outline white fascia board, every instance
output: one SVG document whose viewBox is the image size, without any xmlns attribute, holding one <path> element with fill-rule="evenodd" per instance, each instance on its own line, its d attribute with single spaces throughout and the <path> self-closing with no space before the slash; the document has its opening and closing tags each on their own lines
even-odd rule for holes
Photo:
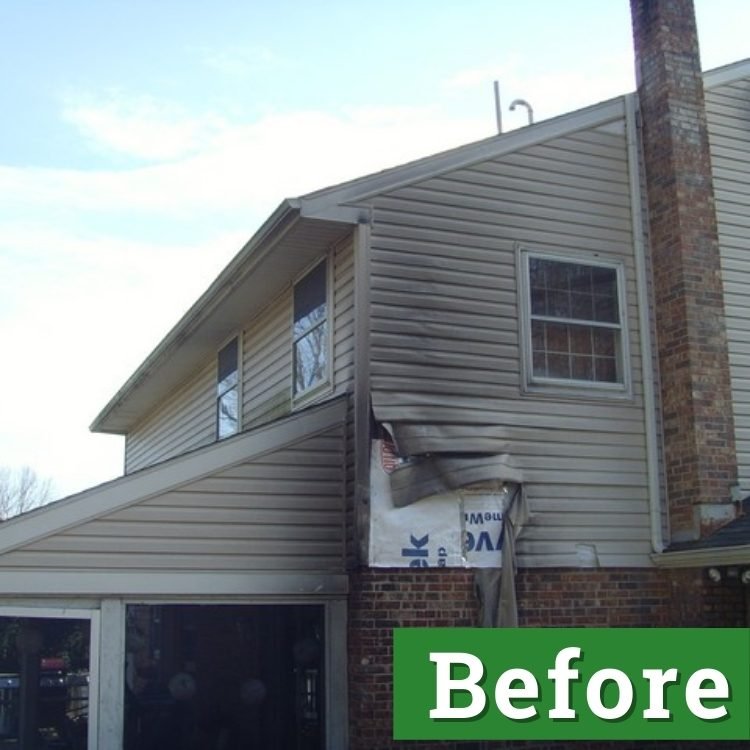
<svg viewBox="0 0 750 750">
<path fill-rule="evenodd" d="M 561 116 L 453 149 L 303 196 L 298 199 L 301 212 L 309 217 L 323 217 L 331 207 L 343 204 L 353 204 L 392 190 L 488 159 L 495 158 L 571 133 L 605 124 L 624 117 L 625 113 L 624 97 L 617 98 Z"/>
<path fill-rule="evenodd" d="M 42 570 L 38 571 L 9 569 L 0 571 L 0 589 L 5 597 L 27 596 L 32 597 L 74 595 L 78 597 L 148 597 L 193 599 L 197 597 L 205 598 L 317 596 L 342 597 L 348 593 L 348 575 L 341 573 L 308 572 L 288 573 L 252 573 L 232 571 L 203 572 L 199 571 L 179 571 L 150 572 L 146 575 L 132 571 L 95 571 L 81 570 L 59 571 Z"/>
<path fill-rule="evenodd" d="M 708 71 L 704 73 L 704 88 L 712 88 L 727 84 L 737 80 L 750 77 L 750 59 L 745 59 Z"/>
<path fill-rule="evenodd" d="M 12 519 L 0 525 L 0 554 L 4 553 L 112 512 L 146 500 L 240 463 L 263 456 L 332 428 L 345 420 L 347 405 L 346 398 L 338 398 L 323 404 L 301 411 L 249 432 L 217 442 L 157 465 L 120 478 Z"/>
<path fill-rule="evenodd" d="M 660 568 L 684 568 L 750 564 L 750 545 L 742 545 L 738 546 L 706 548 L 661 553 L 652 555 L 652 559 L 655 565 Z"/>
</svg>

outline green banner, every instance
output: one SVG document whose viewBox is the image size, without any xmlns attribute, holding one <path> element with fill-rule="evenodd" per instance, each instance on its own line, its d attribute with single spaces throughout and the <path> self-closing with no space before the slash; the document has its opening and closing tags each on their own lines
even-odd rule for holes
<svg viewBox="0 0 750 750">
<path fill-rule="evenodd" d="M 750 629 L 524 629 L 416 628 L 394 630 L 394 738 L 400 740 L 542 739 L 599 740 L 637 739 L 750 740 Z"/>
</svg>

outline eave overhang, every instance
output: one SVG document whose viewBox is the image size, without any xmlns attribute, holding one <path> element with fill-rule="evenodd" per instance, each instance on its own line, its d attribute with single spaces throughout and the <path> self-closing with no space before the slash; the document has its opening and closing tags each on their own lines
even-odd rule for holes
<svg viewBox="0 0 750 750">
<path fill-rule="evenodd" d="M 127 434 L 141 418 L 183 384 L 196 370 L 216 353 L 217 347 L 277 296 L 307 266 L 349 232 L 357 217 L 342 212 L 329 218 L 303 216 L 298 200 L 286 200 L 276 210 L 126 382 L 94 420 L 90 428 L 94 432 Z"/>
</svg>

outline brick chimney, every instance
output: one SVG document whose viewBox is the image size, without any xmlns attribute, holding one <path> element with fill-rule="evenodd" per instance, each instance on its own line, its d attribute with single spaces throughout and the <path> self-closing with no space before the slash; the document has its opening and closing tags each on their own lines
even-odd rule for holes
<svg viewBox="0 0 750 750">
<path fill-rule="evenodd" d="M 671 538 L 675 542 L 700 538 L 734 517 L 731 489 L 738 479 L 717 225 L 696 22 L 692 0 L 631 0 L 637 83 L 640 105 L 648 203 L 664 435 L 664 446 Z"/>
</svg>

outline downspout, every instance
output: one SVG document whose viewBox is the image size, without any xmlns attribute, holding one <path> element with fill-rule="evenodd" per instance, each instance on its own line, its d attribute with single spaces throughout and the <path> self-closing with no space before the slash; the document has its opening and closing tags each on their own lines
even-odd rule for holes
<svg viewBox="0 0 750 750">
<path fill-rule="evenodd" d="M 645 255 L 643 211 L 643 199 L 640 176 L 640 152 L 637 121 L 637 95 L 633 93 L 625 96 L 626 127 L 632 233 L 635 257 L 636 289 L 638 303 L 644 408 L 649 506 L 652 549 L 657 553 L 661 553 L 665 547 L 662 532 L 662 512 L 660 498 L 658 443 L 652 345 L 651 334 L 650 302 Z"/>
</svg>

